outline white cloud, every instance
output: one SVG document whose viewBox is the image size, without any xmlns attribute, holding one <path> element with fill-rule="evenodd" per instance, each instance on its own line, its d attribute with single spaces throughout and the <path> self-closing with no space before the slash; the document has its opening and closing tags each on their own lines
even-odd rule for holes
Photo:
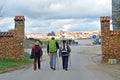
<svg viewBox="0 0 120 80">
<path fill-rule="evenodd" d="M 63 31 L 68 31 L 72 26 L 69 24 L 65 25 L 63 25 L 62 28 Z"/>
<path fill-rule="evenodd" d="M 7 31 L 11 29 L 14 29 L 14 19 L 10 17 L 6 17 L 8 18 L 4 18 L 0 20 L 0 31 Z"/>
<path fill-rule="evenodd" d="M 111 16 L 112 11 L 111 10 L 111 0 L 74 0 L 5 0 L 1 2 L 4 3 L 4 6 L 2 10 L 3 16 L 6 20 L 1 22 L 3 23 L 1 24 L 0 22 L 0 30 L 2 30 L 3 31 L 14 27 L 13 22 L 14 16 L 19 15 L 24 15 L 26 19 L 25 24 L 25 32 L 27 33 L 31 33 L 40 32 L 45 33 L 50 31 L 54 31 L 56 32 L 62 29 L 66 30 L 67 31 L 74 31 L 95 30 L 100 30 L 99 19 L 100 16 Z M 2 28 L 2 26 L 4 26 L 7 28 Z M 11 21 L 9 21 L 10 19 L 8 18 L 12 18 Z M 13 27 L 8 27 L 8 26 L 12 26 Z"/>
<path fill-rule="evenodd" d="M 50 7 L 51 10 L 57 12 L 55 11 L 59 11 L 63 9 L 65 7 L 61 4 L 57 3 L 58 4 L 51 4 Z"/>
</svg>

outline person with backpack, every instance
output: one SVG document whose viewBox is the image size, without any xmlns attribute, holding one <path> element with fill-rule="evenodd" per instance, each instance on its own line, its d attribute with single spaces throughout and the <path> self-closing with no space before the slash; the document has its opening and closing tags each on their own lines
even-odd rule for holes
<svg viewBox="0 0 120 80">
<path fill-rule="evenodd" d="M 59 45 L 55 39 L 56 38 L 52 37 L 47 46 L 47 52 L 50 57 L 50 67 L 52 70 L 56 70 L 56 62 L 57 58 L 56 60 L 57 56 L 57 50 L 59 49 Z"/>
<path fill-rule="evenodd" d="M 59 57 L 62 57 L 62 63 L 63 69 L 67 71 L 68 69 L 68 59 L 70 55 L 71 49 L 66 40 L 63 40 L 59 50 Z"/>
<path fill-rule="evenodd" d="M 32 49 L 31 54 L 33 55 L 34 63 L 34 70 L 36 70 L 37 66 L 38 63 L 38 69 L 42 68 L 41 67 L 40 57 L 42 56 L 43 52 L 39 42 L 40 41 L 36 41 L 35 44 Z"/>
</svg>

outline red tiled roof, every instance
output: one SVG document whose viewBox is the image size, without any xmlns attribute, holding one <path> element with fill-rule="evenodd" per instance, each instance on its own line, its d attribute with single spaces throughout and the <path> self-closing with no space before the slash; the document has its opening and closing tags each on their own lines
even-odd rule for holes
<svg viewBox="0 0 120 80">
<path fill-rule="evenodd" d="M 108 16 L 101 16 L 100 19 L 101 22 L 108 21 L 110 21 L 110 17 Z"/>
<path fill-rule="evenodd" d="M 0 32 L 0 37 L 12 37 L 13 36 L 13 32 Z"/>
<path fill-rule="evenodd" d="M 15 16 L 14 20 L 17 21 L 24 21 L 25 20 L 24 16 Z"/>
<path fill-rule="evenodd" d="M 118 33 L 118 31 L 110 31 L 110 33 L 111 37 L 113 35 L 117 35 Z"/>
</svg>

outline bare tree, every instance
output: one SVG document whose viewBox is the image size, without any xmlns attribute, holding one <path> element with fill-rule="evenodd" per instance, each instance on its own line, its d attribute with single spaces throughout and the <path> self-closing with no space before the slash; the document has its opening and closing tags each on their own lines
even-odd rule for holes
<svg viewBox="0 0 120 80">
<path fill-rule="evenodd" d="M 0 6 L 0 17 L 2 17 L 2 12 L 3 6 Z"/>
<path fill-rule="evenodd" d="M 3 16 L 3 11 L 2 13 L 4 4 L 0 3 L 0 21 Z M 1 33 L 1 29 L 0 31 Z"/>
</svg>

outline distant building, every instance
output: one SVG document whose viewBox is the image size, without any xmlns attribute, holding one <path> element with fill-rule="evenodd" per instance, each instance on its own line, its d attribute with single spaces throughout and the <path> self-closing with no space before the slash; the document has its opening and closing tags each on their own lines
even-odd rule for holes
<svg viewBox="0 0 120 80">
<path fill-rule="evenodd" d="M 29 33 L 31 34 L 27 34 L 25 35 L 27 39 L 32 38 L 36 39 L 47 38 L 47 35 L 45 35 L 41 33 Z"/>
<path fill-rule="evenodd" d="M 112 0 L 112 20 L 113 30 L 116 30 L 120 29 L 120 0 Z"/>
</svg>

